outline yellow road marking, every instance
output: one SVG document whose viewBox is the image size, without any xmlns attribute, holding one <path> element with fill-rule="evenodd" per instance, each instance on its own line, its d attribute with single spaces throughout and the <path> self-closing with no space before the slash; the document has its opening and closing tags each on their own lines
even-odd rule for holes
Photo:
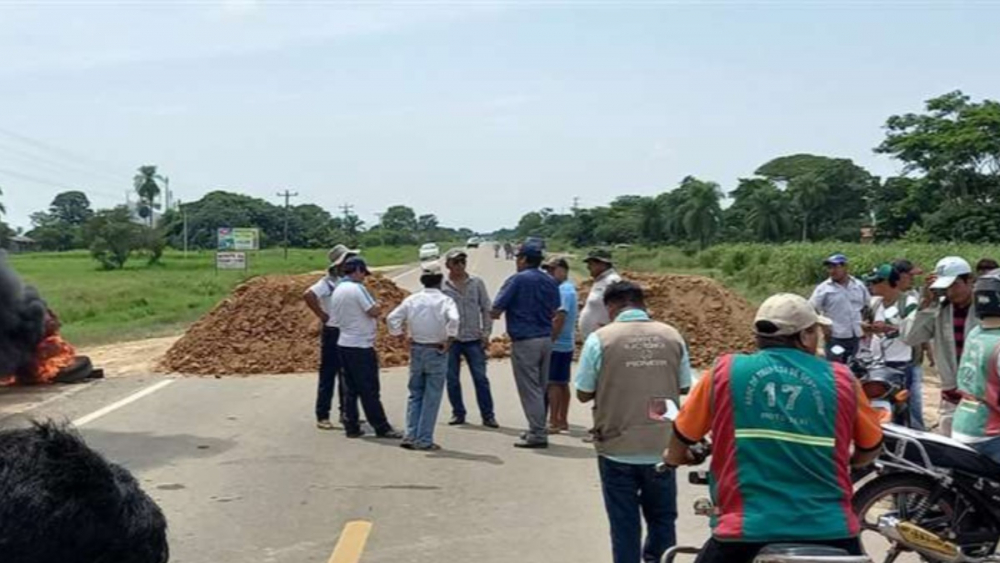
<svg viewBox="0 0 1000 563">
<path fill-rule="evenodd" d="M 366 542 L 373 526 L 372 522 L 366 521 L 351 521 L 346 524 L 340 536 L 328 563 L 358 563 L 363 553 Z"/>
</svg>

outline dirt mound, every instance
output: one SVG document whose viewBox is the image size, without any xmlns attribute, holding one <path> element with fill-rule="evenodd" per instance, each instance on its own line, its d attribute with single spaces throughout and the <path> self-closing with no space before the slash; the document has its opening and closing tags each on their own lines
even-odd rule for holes
<svg viewBox="0 0 1000 563">
<path fill-rule="evenodd" d="M 307 372 L 317 370 L 319 361 L 319 322 L 303 303 L 302 294 L 320 278 L 315 273 L 291 276 L 267 276 L 255 278 L 237 287 L 231 295 L 193 325 L 166 353 L 161 365 L 165 370 L 190 374 L 251 374 Z M 409 294 L 386 277 L 376 272 L 365 281 L 366 286 L 387 314 Z M 408 364 L 408 351 L 390 336 L 383 321 L 379 320 L 377 344 L 381 365 L 388 367 Z"/>
<path fill-rule="evenodd" d="M 754 339 L 751 332 L 755 309 L 750 303 L 715 280 L 706 277 L 667 274 L 661 275 L 625 272 L 622 277 L 641 284 L 645 291 L 647 306 L 653 319 L 671 324 L 680 331 L 688 344 L 692 365 L 701 368 L 709 367 L 716 357 L 725 353 L 751 351 L 754 347 Z M 586 281 L 580 288 L 579 303 L 584 303 L 591 284 Z"/>
</svg>

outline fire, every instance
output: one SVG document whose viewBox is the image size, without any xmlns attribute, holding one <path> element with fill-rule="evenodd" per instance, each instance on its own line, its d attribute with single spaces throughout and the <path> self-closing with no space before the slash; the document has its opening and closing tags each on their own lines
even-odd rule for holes
<svg viewBox="0 0 1000 563">
<path fill-rule="evenodd" d="M 53 334 L 43 339 L 37 347 L 33 365 L 26 369 L 18 375 L 11 375 L 0 378 L 0 386 L 12 385 L 16 383 L 25 384 L 45 384 L 52 383 L 61 370 L 73 364 L 76 358 L 76 352 L 73 346 L 68 343 L 57 334 Z"/>
</svg>

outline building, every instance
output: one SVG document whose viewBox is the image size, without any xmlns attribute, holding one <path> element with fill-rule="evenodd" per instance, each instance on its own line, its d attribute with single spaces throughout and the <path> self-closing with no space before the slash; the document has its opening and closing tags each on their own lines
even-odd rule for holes
<svg viewBox="0 0 1000 563">
<path fill-rule="evenodd" d="M 36 250 L 38 244 L 32 239 L 22 235 L 16 235 L 11 237 L 9 243 L 9 251 L 13 254 L 28 252 Z"/>
</svg>

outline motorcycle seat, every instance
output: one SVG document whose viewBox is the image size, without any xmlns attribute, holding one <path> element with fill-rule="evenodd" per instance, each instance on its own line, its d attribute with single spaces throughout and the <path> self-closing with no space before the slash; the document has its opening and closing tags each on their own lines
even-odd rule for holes
<svg viewBox="0 0 1000 563">
<path fill-rule="evenodd" d="M 807 544 L 771 544 L 763 548 L 758 555 L 778 555 L 792 557 L 825 557 L 846 556 L 850 554 L 845 550 L 828 546 Z"/>
</svg>

